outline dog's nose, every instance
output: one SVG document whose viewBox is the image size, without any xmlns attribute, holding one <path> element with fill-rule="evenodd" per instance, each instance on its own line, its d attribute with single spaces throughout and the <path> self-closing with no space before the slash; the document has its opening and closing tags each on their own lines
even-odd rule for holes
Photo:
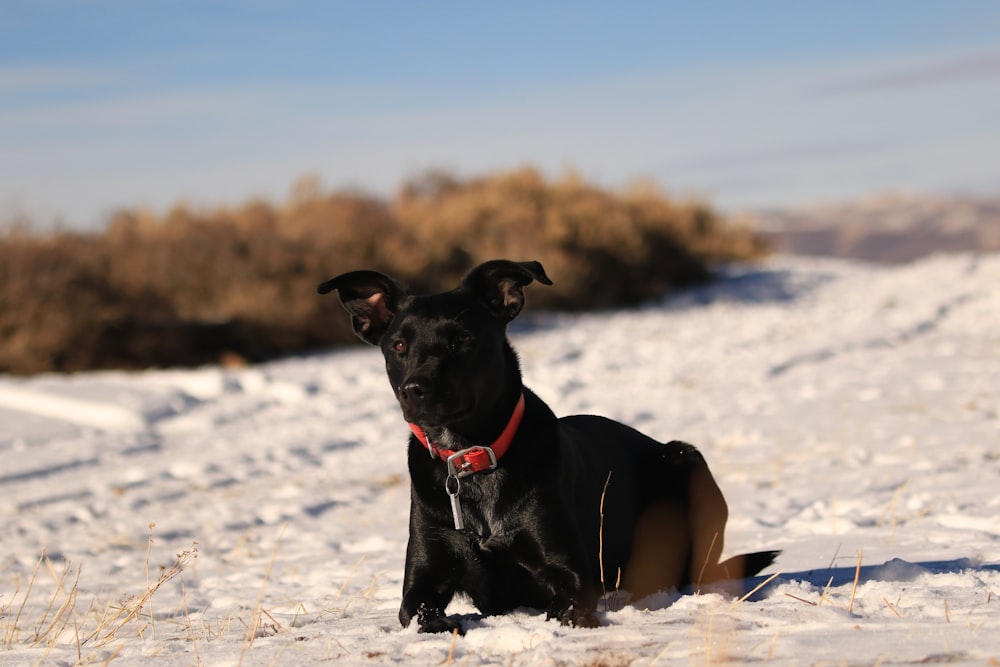
<svg viewBox="0 0 1000 667">
<path fill-rule="evenodd" d="M 429 381 L 423 378 L 411 378 L 404 381 L 400 386 L 398 390 L 398 396 L 400 401 L 406 408 L 413 409 L 419 408 L 427 397 L 431 394 L 431 387 Z"/>
</svg>

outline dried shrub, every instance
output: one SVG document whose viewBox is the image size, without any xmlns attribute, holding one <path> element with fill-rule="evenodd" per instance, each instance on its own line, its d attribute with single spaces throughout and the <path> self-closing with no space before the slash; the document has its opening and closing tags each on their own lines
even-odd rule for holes
<svg viewBox="0 0 1000 667">
<path fill-rule="evenodd" d="M 226 358 L 255 361 L 354 340 L 335 300 L 317 298 L 314 285 L 333 274 L 357 268 L 376 268 L 400 277 L 416 291 L 449 289 L 464 272 L 480 261 L 499 257 L 541 260 L 556 286 L 532 292 L 531 303 L 538 308 L 589 309 L 627 305 L 659 296 L 672 287 L 706 280 L 715 261 L 758 258 L 766 249 L 752 231 L 726 222 L 701 202 L 675 202 L 647 183 L 618 194 L 589 184 L 572 174 L 551 182 L 531 168 L 463 181 L 444 173 L 430 172 L 405 184 L 390 202 L 358 192 L 326 192 L 314 177 L 297 182 L 283 206 L 255 200 L 235 208 L 197 210 L 179 204 L 162 216 L 139 210 L 116 213 L 101 232 L 33 235 L 20 229 L 0 237 L 0 372 L 19 373 L 202 364 Z"/>
</svg>

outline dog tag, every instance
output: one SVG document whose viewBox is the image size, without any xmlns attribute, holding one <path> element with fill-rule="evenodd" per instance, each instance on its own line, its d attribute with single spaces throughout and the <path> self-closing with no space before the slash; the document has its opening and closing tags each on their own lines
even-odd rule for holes
<svg viewBox="0 0 1000 667">
<path fill-rule="evenodd" d="M 459 499 L 460 485 L 459 479 L 455 476 L 449 476 L 446 480 L 445 488 L 450 500 L 454 523 L 456 530 L 464 530 L 464 524 L 461 507 Z M 454 479 L 454 491 L 450 482 Z"/>
</svg>

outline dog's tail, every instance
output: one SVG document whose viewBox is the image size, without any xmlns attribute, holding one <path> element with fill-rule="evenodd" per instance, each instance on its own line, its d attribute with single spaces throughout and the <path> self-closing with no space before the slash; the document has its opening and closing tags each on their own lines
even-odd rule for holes
<svg viewBox="0 0 1000 667">
<path fill-rule="evenodd" d="M 750 577 L 754 576 L 767 567 L 771 565 L 780 554 L 780 550 L 775 551 L 766 551 L 753 553 L 744 555 L 744 577 Z"/>
<path fill-rule="evenodd" d="M 715 578 L 719 580 L 726 579 L 735 580 L 753 577 L 766 567 L 770 566 L 781 552 L 777 551 L 764 551 L 734 556 L 719 564 L 718 569 L 719 575 Z"/>
</svg>

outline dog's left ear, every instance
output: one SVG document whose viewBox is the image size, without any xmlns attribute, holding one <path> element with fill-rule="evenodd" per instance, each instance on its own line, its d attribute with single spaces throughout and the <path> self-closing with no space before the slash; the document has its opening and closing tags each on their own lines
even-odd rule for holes
<svg viewBox="0 0 1000 667">
<path fill-rule="evenodd" d="M 473 269 L 462 279 L 460 287 L 474 294 L 484 301 L 496 317 L 508 322 L 514 319 L 524 306 L 524 295 L 523 288 L 535 280 L 546 285 L 553 284 L 538 261 L 524 262 L 514 262 L 506 260 L 492 260 L 479 265 Z"/>
</svg>

